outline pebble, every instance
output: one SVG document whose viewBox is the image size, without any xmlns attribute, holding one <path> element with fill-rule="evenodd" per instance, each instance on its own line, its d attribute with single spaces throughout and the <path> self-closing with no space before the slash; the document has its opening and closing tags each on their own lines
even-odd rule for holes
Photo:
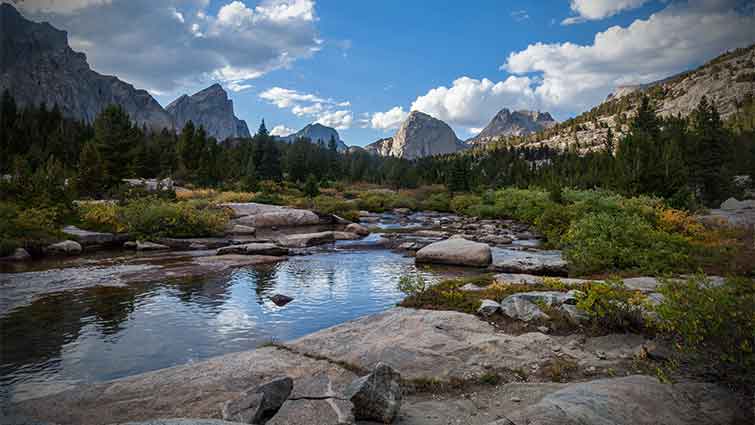
<svg viewBox="0 0 755 425">
<path fill-rule="evenodd" d="M 518 402 L 516 403 L 523 401 L 520 398 L 516 397 L 512 397 L 511 400 L 513 402 Z"/>
</svg>

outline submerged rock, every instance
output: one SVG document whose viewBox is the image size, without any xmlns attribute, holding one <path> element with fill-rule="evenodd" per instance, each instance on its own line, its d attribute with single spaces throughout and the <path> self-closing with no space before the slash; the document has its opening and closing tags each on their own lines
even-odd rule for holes
<svg viewBox="0 0 755 425">
<path fill-rule="evenodd" d="M 280 245 L 291 248 L 302 248 L 335 242 L 335 237 L 334 232 L 330 231 L 323 232 L 287 235 L 279 240 Z"/>
<path fill-rule="evenodd" d="M 416 262 L 421 263 L 433 263 L 455 265 L 479 267 L 487 267 L 491 262 L 491 252 L 490 247 L 486 244 L 474 242 L 464 239 L 458 238 L 456 239 L 449 239 L 431 244 L 417 251 L 416 258 Z"/>
<path fill-rule="evenodd" d="M 82 246 L 78 242 L 70 240 L 60 242 L 50 245 L 44 249 L 45 253 L 53 255 L 76 255 L 82 253 Z"/>
<path fill-rule="evenodd" d="M 346 390 L 346 397 L 352 402 L 355 420 L 372 420 L 387 424 L 392 423 L 400 410 L 402 395 L 400 383 L 402 378 L 399 373 L 387 364 L 378 363 L 373 372 L 366 376 L 356 379 Z"/>
<path fill-rule="evenodd" d="M 294 300 L 294 298 L 285 295 L 279 294 L 275 294 L 269 299 L 278 306 L 284 306 Z"/>
<path fill-rule="evenodd" d="M 347 225 L 345 229 L 346 232 L 349 232 L 354 233 L 360 236 L 366 236 L 370 234 L 370 232 L 366 227 L 361 225 L 357 223 L 352 223 L 348 225 Z"/>
<path fill-rule="evenodd" d="M 281 256 L 288 255 L 289 251 L 287 248 L 276 245 L 272 243 L 248 243 L 250 244 L 234 245 L 218 248 L 216 252 L 217 255 L 239 254 L 250 255 Z"/>
<path fill-rule="evenodd" d="M 136 241 L 135 249 L 138 251 L 147 251 L 166 250 L 171 248 L 166 245 L 156 243 L 148 241 Z"/>
</svg>

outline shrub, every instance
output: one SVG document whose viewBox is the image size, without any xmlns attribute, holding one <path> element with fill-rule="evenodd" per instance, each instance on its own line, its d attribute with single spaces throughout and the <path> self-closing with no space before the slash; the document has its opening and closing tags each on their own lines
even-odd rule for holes
<svg viewBox="0 0 755 425">
<path fill-rule="evenodd" d="M 561 244 L 561 240 L 568 230 L 571 224 L 576 219 L 576 214 L 574 209 L 566 206 L 558 206 L 551 208 L 547 208 L 540 217 L 536 218 L 534 223 L 536 228 L 545 236 L 550 246 L 558 248 Z"/>
<path fill-rule="evenodd" d="M 683 270 L 691 268 L 690 243 L 681 236 L 654 229 L 651 225 L 637 215 L 600 213 L 591 213 L 573 223 L 563 238 L 564 252 L 575 274 L 588 274 L 608 271 L 629 270 L 647 273 L 659 273 Z"/>
<path fill-rule="evenodd" d="M 129 233 L 139 238 L 146 239 L 152 239 L 162 237 L 193 237 L 212 236 L 222 233 L 230 218 L 230 213 L 223 209 L 211 208 L 207 204 L 187 202 L 170 203 L 164 201 L 144 199 L 131 202 L 121 209 Z"/>
<path fill-rule="evenodd" d="M 61 234 L 59 218 L 60 214 L 56 208 L 27 208 L 21 209 L 18 205 L 8 202 L 0 202 L 0 256 L 11 255 L 16 248 L 21 247 L 34 250 L 60 239 Z"/>
<path fill-rule="evenodd" d="M 714 365 L 731 376 L 735 380 L 753 381 L 752 368 L 755 364 L 755 356 L 753 352 L 755 341 L 755 282 L 745 278 L 729 278 L 721 285 L 717 285 L 701 274 L 685 281 L 667 280 L 659 287 L 664 300 L 656 309 L 659 319 L 659 329 L 677 338 L 682 348 L 693 354 L 704 355 L 712 359 Z"/>
<path fill-rule="evenodd" d="M 399 280 L 397 285 L 397 289 L 403 293 L 408 296 L 417 296 L 422 294 L 426 292 L 429 288 L 429 286 L 425 279 L 419 274 L 415 276 L 402 276 Z"/>
<path fill-rule="evenodd" d="M 550 200 L 548 192 L 539 190 L 507 188 L 496 192 L 496 200 L 495 205 L 499 217 L 507 217 L 528 223 L 534 223 L 536 219 L 542 215 L 546 209 L 554 207 L 557 205 Z"/>
<path fill-rule="evenodd" d="M 422 209 L 435 211 L 446 212 L 451 211 L 450 204 L 450 199 L 448 193 L 436 193 L 431 195 L 424 201 L 420 205 Z"/>
<path fill-rule="evenodd" d="M 583 293 L 578 295 L 577 308 L 585 312 L 590 318 L 594 328 L 603 332 L 618 331 L 640 331 L 646 328 L 646 324 L 642 314 L 648 309 L 646 298 L 638 291 L 631 291 L 626 289 L 621 280 L 609 280 L 604 283 L 596 283 L 585 285 L 582 289 Z"/>
<path fill-rule="evenodd" d="M 359 213 L 356 209 L 354 203 L 334 197 L 321 195 L 313 199 L 314 209 L 317 212 L 324 214 L 334 214 L 351 221 L 356 221 L 359 217 Z"/>
<path fill-rule="evenodd" d="M 482 203 L 482 199 L 479 196 L 468 194 L 464 195 L 460 195 L 456 196 L 451 200 L 450 205 L 450 209 L 454 212 L 458 214 L 468 214 L 473 211 L 475 206 L 477 206 Z"/>
<path fill-rule="evenodd" d="M 127 231 L 127 226 L 121 214 L 119 206 L 113 202 L 80 202 L 77 207 L 79 219 L 83 228 L 91 230 L 114 233 L 121 233 Z"/>
<path fill-rule="evenodd" d="M 370 191 L 362 193 L 358 196 L 357 204 L 360 209 L 375 212 L 383 212 L 394 207 L 395 195 L 393 192 L 383 190 L 378 191 Z"/>
<path fill-rule="evenodd" d="M 222 192 L 214 196 L 213 200 L 218 203 L 242 203 L 251 202 L 254 198 L 255 194 L 251 192 L 229 191 L 225 191 L 227 192 Z"/>
</svg>

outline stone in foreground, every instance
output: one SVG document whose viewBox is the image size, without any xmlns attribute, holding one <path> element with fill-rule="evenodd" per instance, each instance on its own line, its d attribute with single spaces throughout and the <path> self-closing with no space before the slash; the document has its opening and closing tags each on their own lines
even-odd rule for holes
<svg viewBox="0 0 755 425">
<path fill-rule="evenodd" d="M 568 275 L 568 263 L 564 260 L 560 251 L 526 250 L 504 249 L 496 249 L 492 268 L 497 271 L 515 274 L 520 274 L 550 276 L 564 276 Z"/>
<path fill-rule="evenodd" d="M 345 231 L 349 232 L 354 233 L 360 236 L 366 236 L 370 234 L 370 232 L 366 227 L 361 225 L 357 223 L 352 223 L 348 225 L 347 225 L 345 229 Z"/>
<path fill-rule="evenodd" d="M 501 305 L 492 300 L 485 299 L 481 301 L 481 306 L 478 308 L 477 313 L 487 317 L 493 315 L 501 309 Z"/>
<path fill-rule="evenodd" d="M 402 396 L 400 384 L 401 377 L 399 373 L 387 364 L 378 363 L 373 372 L 366 376 L 357 379 L 346 389 L 346 396 L 353 404 L 354 417 L 358 420 L 372 420 L 387 424 L 392 423 L 400 410 Z"/>
<path fill-rule="evenodd" d="M 76 255 L 82 253 L 82 246 L 78 242 L 70 240 L 59 242 L 51 245 L 45 248 L 45 253 L 53 255 Z"/>
<path fill-rule="evenodd" d="M 239 254 L 248 255 L 284 256 L 288 254 L 289 250 L 287 248 L 281 247 L 271 243 L 248 243 L 250 244 L 234 245 L 218 248 L 216 252 L 217 255 Z"/>
<path fill-rule="evenodd" d="M 16 248 L 12 254 L 4 257 L 0 257 L 0 261 L 26 261 L 32 259 L 31 255 L 23 248 Z"/>
<path fill-rule="evenodd" d="M 326 231 L 324 232 L 288 235 L 279 241 L 280 245 L 291 248 L 302 248 L 335 242 L 335 236 L 333 231 Z"/>
<path fill-rule="evenodd" d="M 171 248 L 166 245 L 156 243 L 148 241 L 136 241 L 136 247 L 135 247 L 137 251 L 148 251 L 167 250 Z"/>
<path fill-rule="evenodd" d="M 543 397 L 538 403 L 506 415 L 506 419 L 494 422 L 490 425 L 536 424 L 541 425 L 602 425 L 711 424 L 747 423 L 745 419 L 736 416 L 741 413 L 734 398 L 724 389 L 712 384 L 691 383 L 663 384 L 654 377 L 636 375 L 620 378 L 605 379 L 573 384 Z"/>
<path fill-rule="evenodd" d="M 459 238 L 455 238 L 433 243 L 417 251 L 416 256 L 416 262 L 421 263 L 432 263 L 454 265 L 478 267 L 485 267 L 490 265 L 492 257 L 490 248 L 487 244 L 479 243 Z"/>
<path fill-rule="evenodd" d="M 113 243 L 115 240 L 115 236 L 111 233 L 104 233 L 85 230 L 79 228 L 75 226 L 65 226 L 62 230 L 64 234 L 74 237 L 79 243 L 85 246 L 90 245 L 101 245 Z"/>
<path fill-rule="evenodd" d="M 229 420 L 253 424 L 260 424 L 264 423 L 274 415 L 282 406 L 288 398 L 293 388 L 293 380 L 289 377 L 280 377 L 272 380 L 263 384 L 252 390 L 243 393 L 239 396 L 223 404 L 222 411 L 222 416 L 224 420 Z"/>
</svg>

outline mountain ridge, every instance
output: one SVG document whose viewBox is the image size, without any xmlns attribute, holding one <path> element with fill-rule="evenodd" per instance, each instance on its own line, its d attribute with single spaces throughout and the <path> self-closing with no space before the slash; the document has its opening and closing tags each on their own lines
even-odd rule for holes
<svg viewBox="0 0 755 425">
<path fill-rule="evenodd" d="M 229 99 L 227 93 L 219 84 L 216 83 L 190 96 L 184 94 L 169 104 L 165 109 L 172 117 L 177 129 L 181 129 L 188 121 L 192 121 L 196 126 L 202 125 L 208 134 L 221 141 L 230 138 L 246 138 L 251 137 L 246 121 L 236 118 L 233 107 L 233 101 Z"/>
<path fill-rule="evenodd" d="M 420 111 L 412 111 L 398 129 L 394 136 L 380 139 L 364 147 L 367 151 L 380 156 L 391 156 L 408 159 L 414 159 L 431 156 L 453 153 L 463 150 L 468 147 L 459 139 L 449 125 L 440 120 Z"/>
<path fill-rule="evenodd" d="M 551 115 L 547 112 L 524 110 L 511 111 L 507 108 L 503 108 L 496 114 L 482 131 L 477 135 L 467 140 L 466 143 L 473 145 L 485 143 L 499 137 L 512 136 L 521 136 L 533 133 L 557 124 Z"/>
</svg>

